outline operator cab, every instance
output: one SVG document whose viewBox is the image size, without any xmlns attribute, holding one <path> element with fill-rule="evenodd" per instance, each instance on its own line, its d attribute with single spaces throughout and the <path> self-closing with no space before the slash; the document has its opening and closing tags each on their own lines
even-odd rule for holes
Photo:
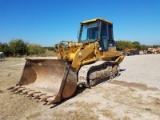
<svg viewBox="0 0 160 120">
<path fill-rule="evenodd" d="M 97 18 L 97 19 L 88 20 L 88 21 L 81 22 L 81 25 L 79 35 L 78 42 L 81 43 L 88 42 L 92 42 L 99 41 L 101 49 L 103 50 L 101 51 L 107 51 L 109 46 L 115 46 L 115 43 L 113 39 L 113 24 L 110 22 L 101 18 Z"/>
</svg>

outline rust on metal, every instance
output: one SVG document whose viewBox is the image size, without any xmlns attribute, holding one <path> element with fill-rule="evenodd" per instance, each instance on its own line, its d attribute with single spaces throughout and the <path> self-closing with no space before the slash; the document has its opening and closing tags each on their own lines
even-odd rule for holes
<svg viewBox="0 0 160 120">
<path fill-rule="evenodd" d="M 75 69 L 70 66 L 67 62 L 63 60 L 51 59 L 26 59 L 26 64 L 25 64 L 21 78 L 19 82 L 15 87 L 13 87 L 9 88 L 13 91 L 16 91 L 16 93 L 26 94 L 31 97 L 40 99 L 42 101 L 49 102 L 49 104 L 54 104 L 59 102 L 63 99 L 70 97 L 74 94 L 77 87 L 77 75 Z"/>
</svg>

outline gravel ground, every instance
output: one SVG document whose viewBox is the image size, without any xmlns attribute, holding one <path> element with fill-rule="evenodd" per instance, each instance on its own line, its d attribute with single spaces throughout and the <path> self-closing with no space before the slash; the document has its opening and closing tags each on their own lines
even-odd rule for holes
<svg viewBox="0 0 160 120">
<path fill-rule="evenodd" d="M 0 120 L 63 120 L 118 120 L 160 120 L 160 75 L 158 69 L 160 62 L 160 54 L 155 55 L 147 55 L 127 56 L 124 60 L 120 66 L 121 68 L 121 75 L 117 77 L 112 80 L 107 81 L 95 86 L 91 89 L 77 90 L 75 95 L 71 98 L 54 107 L 52 106 L 47 106 L 35 99 L 30 98 L 23 95 L 15 94 L 5 89 L 11 86 L 16 84 L 19 80 L 21 76 L 25 61 L 25 58 L 8 58 L 4 61 L 0 61 L 0 108 Z"/>
<path fill-rule="evenodd" d="M 128 82 L 133 82 L 145 84 L 148 86 L 160 88 L 160 54 L 150 54 L 148 55 L 141 55 L 129 56 L 125 57 L 124 61 L 120 65 L 120 69 L 125 71 L 121 71 L 121 75 L 118 78 L 118 80 L 120 80 Z"/>
</svg>

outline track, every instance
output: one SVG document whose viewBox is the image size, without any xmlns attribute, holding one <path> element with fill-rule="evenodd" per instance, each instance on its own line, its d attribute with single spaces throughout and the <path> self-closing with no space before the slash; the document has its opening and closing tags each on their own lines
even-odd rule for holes
<svg viewBox="0 0 160 120">
<path fill-rule="evenodd" d="M 84 84 L 87 87 L 95 86 L 95 85 L 100 83 L 108 79 L 112 79 L 113 78 L 117 75 L 118 75 L 119 70 L 118 69 L 118 64 L 116 62 L 112 61 L 108 62 L 109 61 L 98 61 L 92 64 L 82 66 L 79 71 L 78 75 L 78 79 L 80 84 Z"/>
</svg>

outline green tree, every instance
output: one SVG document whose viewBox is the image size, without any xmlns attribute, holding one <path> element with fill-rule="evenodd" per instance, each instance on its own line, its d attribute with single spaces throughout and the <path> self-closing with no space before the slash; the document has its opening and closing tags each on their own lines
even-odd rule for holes
<svg viewBox="0 0 160 120">
<path fill-rule="evenodd" d="M 121 51 L 125 49 L 126 48 L 132 48 L 133 46 L 133 44 L 129 41 L 119 40 L 117 41 L 116 42 L 117 50 L 120 50 Z"/>
<path fill-rule="evenodd" d="M 9 46 L 7 43 L 0 43 L 0 52 L 4 52 L 5 56 L 10 56 L 11 54 Z"/>
<path fill-rule="evenodd" d="M 56 48 L 53 47 L 44 47 L 44 48 L 52 51 Z"/>
<path fill-rule="evenodd" d="M 27 49 L 28 43 L 23 41 L 22 39 L 17 39 L 15 40 L 11 40 L 9 43 L 11 52 L 12 52 L 14 56 L 20 55 L 24 55 L 27 54 Z"/>
<path fill-rule="evenodd" d="M 135 41 L 133 42 L 132 43 L 133 47 L 138 49 L 139 51 L 141 49 L 141 45 L 140 42 L 136 41 Z"/>
<path fill-rule="evenodd" d="M 145 45 L 141 45 L 141 50 L 147 50 L 148 48 L 149 47 Z"/>
<path fill-rule="evenodd" d="M 160 46 L 160 45 L 154 45 L 151 47 L 156 48 Z"/>
<path fill-rule="evenodd" d="M 44 53 L 45 53 L 45 49 L 40 45 L 36 44 L 30 44 L 28 47 L 28 54 L 33 55 L 37 54 L 38 55 Z"/>
</svg>

